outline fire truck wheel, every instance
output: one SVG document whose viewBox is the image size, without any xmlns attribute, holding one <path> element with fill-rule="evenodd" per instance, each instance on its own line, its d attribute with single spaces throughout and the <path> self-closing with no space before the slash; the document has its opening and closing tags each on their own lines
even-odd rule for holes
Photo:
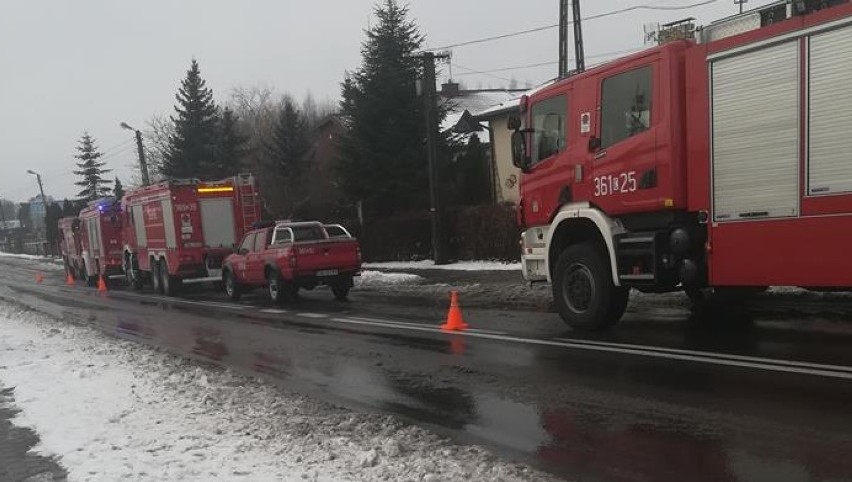
<svg viewBox="0 0 852 482">
<path fill-rule="evenodd" d="M 158 261 L 152 260 L 150 265 L 151 273 L 151 279 L 154 292 L 159 294 L 163 294 L 163 288 L 162 281 L 160 273 L 160 266 Z"/>
<path fill-rule="evenodd" d="M 166 260 L 162 260 L 160 269 L 161 283 L 164 295 L 171 297 L 177 296 L 180 292 L 182 285 L 182 278 L 175 276 L 169 275 L 168 265 Z"/>
<path fill-rule="evenodd" d="M 241 287 L 237 282 L 235 277 L 233 273 L 232 273 L 227 269 L 224 274 L 224 288 L 227 295 L 230 300 L 235 301 L 239 301 L 241 294 Z"/>
<path fill-rule="evenodd" d="M 614 285 L 609 267 L 605 256 L 591 244 L 584 243 L 570 246 L 559 256 L 553 275 L 553 285 L 554 301 L 558 311 L 565 323 L 577 330 L 590 331 L 606 329 L 617 323 L 625 311 L 629 295 L 629 290 Z"/>
</svg>

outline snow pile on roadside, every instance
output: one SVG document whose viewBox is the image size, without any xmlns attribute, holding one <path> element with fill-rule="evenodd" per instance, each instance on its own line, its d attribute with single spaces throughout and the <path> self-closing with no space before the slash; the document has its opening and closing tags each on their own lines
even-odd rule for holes
<svg viewBox="0 0 852 482">
<path fill-rule="evenodd" d="M 17 406 L 22 411 L 14 423 L 33 427 L 43 440 L 36 450 L 59 456 L 73 480 L 225 480 L 342 481 L 347 480 L 442 481 L 555 480 L 548 476 L 518 465 L 505 463 L 478 447 L 456 447 L 420 428 L 403 425 L 391 417 L 358 414 L 297 395 L 285 393 L 259 380 L 214 368 L 204 368 L 195 363 L 130 342 L 110 338 L 94 330 L 58 322 L 34 313 L 17 311 L 7 305 L 0 305 L 0 381 L 15 388 Z"/>
<path fill-rule="evenodd" d="M 471 261 L 459 262 L 447 265 L 435 265 L 433 261 L 429 260 L 422 261 L 398 262 L 365 263 L 364 267 L 370 269 L 397 270 L 437 270 L 460 271 L 521 271 L 521 263 L 507 263 L 496 261 Z"/>
<path fill-rule="evenodd" d="M 11 253 L 0 251 L 0 257 L 16 258 L 21 259 L 31 260 L 46 261 L 50 261 L 54 258 L 47 256 L 36 255 L 22 254 Z"/>
<path fill-rule="evenodd" d="M 417 285 L 426 282 L 424 278 L 418 275 L 403 273 L 393 273 L 367 270 L 361 272 L 361 276 L 355 278 L 355 288 L 370 288 L 394 286 L 405 285 Z"/>
</svg>

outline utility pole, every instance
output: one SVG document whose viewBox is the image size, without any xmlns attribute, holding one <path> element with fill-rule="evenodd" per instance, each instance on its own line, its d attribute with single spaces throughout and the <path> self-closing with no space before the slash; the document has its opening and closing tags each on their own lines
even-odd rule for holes
<svg viewBox="0 0 852 482">
<path fill-rule="evenodd" d="M 144 150 L 141 131 L 138 130 L 132 127 L 125 122 L 121 122 L 120 127 L 129 130 L 134 131 L 137 145 L 140 169 L 142 184 L 146 186 L 150 184 L 149 176 L 147 166 Z"/>
<path fill-rule="evenodd" d="M 559 25 L 559 77 L 562 78 L 568 75 L 569 30 L 569 25 L 573 23 L 573 32 L 575 52 L 576 68 L 577 73 L 585 71 L 584 47 L 583 42 L 582 23 L 580 7 L 580 0 L 571 0 L 570 6 L 574 19 L 569 21 L 568 13 L 569 5 L 569 0 L 560 0 Z"/>
<path fill-rule="evenodd" d="M 449 263 L 444 247 L 443 216 L 442 204 L 439 193 L 438 156 L 438 139 L 439 129 L 437 111 L 438 113 L 437 100 L 435 59 L 449 59 L 449 54 L 436 54 L 432 52 L 425 52 L 420 56 L 423 61 L 423 77 L 421 81 L 421 92 L 424 102 L 424 111 L 427 134 L 426 138 L 428 161 L 432 234 L 433 259 L 436 265 L 440 265 Z"/>
</svg>

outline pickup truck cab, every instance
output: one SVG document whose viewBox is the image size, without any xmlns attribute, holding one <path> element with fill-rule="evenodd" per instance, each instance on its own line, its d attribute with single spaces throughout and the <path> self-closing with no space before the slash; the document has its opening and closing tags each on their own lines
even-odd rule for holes
<svg viewBox="0 0 852 482">
<path fill-rule="evenodd" d="M 361 253 L 358 241 L 350 237 L 330 237 L 323 224 L 318 222 L 279 222 L 274 225 L 248 232 L 242 239 L 236 252 L 225 259 L 222 276 L 227 295 L 233 300 L 238 300 L 243 292 L 249 289 L 265 287 L 271 299 L 277 303 L 296 300 L 299 289 L 311 290 L 320 285 L 330 286 L 336 299 L 344 301 L 353 285 L 353 278 L 361 273 Z"/>
</svg>

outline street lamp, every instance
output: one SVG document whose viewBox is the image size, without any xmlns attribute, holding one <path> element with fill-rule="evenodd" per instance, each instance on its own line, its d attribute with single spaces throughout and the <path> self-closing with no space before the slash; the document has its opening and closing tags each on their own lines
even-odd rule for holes
<svg viewBox="0 0 852 482">
<path fill-rule="evenodd" d="M 36 176 L 40 191 L 42 202 L 46 207 L 46 198 L 43 190 L 43 186 L 42 179 L 40 174 L 32 170 L 25 171 L 29 174 Z"/>
<path fill-rule="evenodd" d="M 150 183 L 142 140 L 142 133 L 125 122 L 121 122 L 120 127 L 127 130 L 134 131 L 136 138 L 141 176 L 143 185 L 149 185 Z"/>
</svg>

